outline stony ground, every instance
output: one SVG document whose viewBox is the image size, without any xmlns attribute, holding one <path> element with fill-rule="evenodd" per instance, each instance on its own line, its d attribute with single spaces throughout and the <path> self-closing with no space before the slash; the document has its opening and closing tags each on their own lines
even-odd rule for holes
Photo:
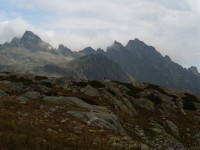
<svg viewBox="0 0 200 150">
<path fill-rule="evenodd" d="M 0 149 L 5 150 L 13 150 L 18 149 L 22 150 L 33 149 L 37 150 L 40 149 L 58 150 L 69 149 L 110 149 L 136 149 L 140 150 L 157 149 L 185 149 L 200 150 L 200 98 L 189 91 L 184 91 L 168 89 L 151 84 L 139 83 L 134 83 L 130 84 L 113 81 L 94 81 L 78 80 L 66 78 L 50 78 L 28 74 L 5 73 L 0 73 Z"/>
</svg>

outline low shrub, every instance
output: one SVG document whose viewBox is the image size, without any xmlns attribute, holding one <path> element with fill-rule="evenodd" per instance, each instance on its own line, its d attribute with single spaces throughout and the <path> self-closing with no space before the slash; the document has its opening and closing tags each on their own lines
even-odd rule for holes
<svg viewBox="0 0 200 150">
<path fill-rule="evenodd" d="M 84 88 L 88 85 L 87 84 L 86 82 L 74 82 L 73 85 L 80 86 L 78 87 Z"/>
<path fill-rule="evenodd" d="M 110 89 L 107 89 L 107 93 L 108 92 L 114 96 L 116 96 L 116 93 Z"/>
<path fill-rule="evenodd" d="M 197 98 L 196 96 L 186 93 L 184 94 L 185 96 L 181 98 L 185 101 L 188 101 L 193 102 L 200 103 L 200 102 Z"/>
<path fill-rule="evenodd" d="M 183 105 L 184 109 L 191 110 L 192 110 L 196 111 L 196 107 L 195 107 L 194 103 L 193 103 L 189 101 L 183 101 Z"/>
<path fill-rule="evenodd" d="M 104 88 L 106 86 L 104 84 L 99 81 L 94 80 L 92 81 L 88 81 L 88 84 L 93 87 L 96 88 Z"/>
<path fill-rule="evenodd" d="M 35 80 L 39 81 L 48 79 L 48 77 L 42 76 L 35 76 Z"/>
</svg>

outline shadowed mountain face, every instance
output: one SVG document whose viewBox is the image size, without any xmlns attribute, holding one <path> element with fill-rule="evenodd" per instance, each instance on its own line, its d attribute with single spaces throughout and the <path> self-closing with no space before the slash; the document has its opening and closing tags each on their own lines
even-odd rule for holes
<svg viewBox="0 0 200 150">
<path fill-rule="evenodd" d="M 93 55 L 87 55 L 76 60 L 74 60 L 74 63 L 76 63 L 78 73 L 81 75 L 82 74 L 86 77 L 91 80 L 102 80 L 107 79 L 111 80 L 122 81 L 126 82 L 130 81 L 130 79 L 127 75 L 121 68 L 118 64 L 105 57 L 106 56 L 99 54 L 95 55 L 91 54 Z"/>
<path fill-rule="evenodd" d="M 60 44 L 58 48 L 59 53 L 63 55 L 64 56 L 68 56 L 72 54 L 73 52 L 68 48 L 61 44 Z"/>
<path fill-rule="evenodd" d="M 151 83 L 168 87 L 182 89 L 186 89 L 194 91 L 200 93 L 200 77 L 199 77 L 197 69 L 193 68 L 190 68 L 189 71 L 171 60 L 169 56 L 167 56 L 163 57 L 158 51 L 156 51 L 154 47 L 146 45 L 145 43 L 137 39 L 133 40 L 130 40 L 126 46 L 124 47 L 118 43 L 115 42 L 112 46 L 107 49 L 106 56 L 112 60 L 120 65 L 125 71 L 131 75 L 138 81 L 144 82 Z"/>
<path fill-rule="evenodd" d="M 49 43 L 43 42 L 41 38 L 30 31 L 26 31 L 22 37 L 23 38 L 14 38 L 11 42 L 0 45 L 0 71 L 30 72 L 36 74 L 54 76 L 68 76 L 78 78 L 101 80 L 106 79 L 122 81 L 129 81 L 133 80 L 161 85 L 166 87 L 190 90 L 197 93 L 200 93 L 200 75 L 196 67 L 193 67 L 186 69 L 171 60 L 169 56 L 163 57 L 154 47 L 146 45 L 146 44 L 138 39 L 130 40 L 126 46 L 124 46 L 120 43 L 116 41 L 111 46 L 107 48 L 107 52 L 99 48 L 96 52 L 92 47 L 88 47 L 78 52 L 71 51 L 70 49 L 61 44 L 57 49 L 53 48 Z"/>
</svg>

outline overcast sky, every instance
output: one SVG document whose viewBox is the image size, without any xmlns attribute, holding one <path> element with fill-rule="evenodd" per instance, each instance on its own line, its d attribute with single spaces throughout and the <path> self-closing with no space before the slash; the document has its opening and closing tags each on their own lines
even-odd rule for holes
<svg viewBox="0 0 200 150">
<path fill-rule="evenodd" d="M 37 34 L 44 40 L 56 47 L 61 43 L 73 50 L 80 50 L 88 46 L 92 46 L 94 48 L 101 48 L 106 49 L 106 47 L 112 44 L 115 39 L 125 45 L 126 45 L 129 39 L 138 38 L 148 44 L 153 46 L 163 55 L 169 55 L 174 61 L 179 63 L 185 67 L 188 67 L 192 65 L 197 66 L 200 70 L 200 0 L 53 0 L 0 0 L 0 42 L 1 44 L 12 39 L 15 36 L 21 37 L 25 30 L 30 30 Z"/>
</svg>

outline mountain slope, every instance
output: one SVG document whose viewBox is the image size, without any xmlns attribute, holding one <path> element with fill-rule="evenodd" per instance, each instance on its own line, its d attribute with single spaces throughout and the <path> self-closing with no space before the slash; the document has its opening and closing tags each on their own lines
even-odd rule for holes
<svg viewBox="0 0 200 150">
<path fill-rule="evenodd" d="M 95 149 L 99 150 L 106 149 L 131 149 L 148 150 L 177 149 L 200 150 L 200 97 L 190 92 L 169 89 L 150 84 L 132 83 L 132 84 L 110 81 L 100 81 L 77 80 L 70 78 L 50 78 L 43 76 L 37 76 L 30 74 L 8 73 L 0 73 L 0 149 L 54 149 L 58 150 L 69 149 Z"/>
<path fill-rule="evenodd" d="M 130 40 L 126 46 L 125 47 L 121 45 L 116 43 L 115 43 L 110 47 L 108 47 L 106 54 L 106 56 L 115 62 L 119 64 L 122 68 L 124 70 L 134 77 L 137 81 L 151 83 L 168 87 L 173 88 L 182 89 L 186 89 L 191 90 L 195 92 L 200 93 L 200 78 L 198 75 L 191 72 L 176 63 L 175 63 L 167 56 L 163 57 L 154 47 L 146 45 L 145 43 L 137 39 L 133 40 Z M 117 44 L 118 46 L 115 45 Z"/>
<path fill-rule="evenodd" d="M 122 70 L 118 64 L 113 62 L 109 59 L 104 56 L 104 55 L 99 54 L 93 55 L 93 54 L 91 55 L 87 55 L 79 58 L 73 61 L 73 63 L 75 63 L 77 67 L 76 68 L 79 75 L 83 77 L 85 76 L 87 79 L 94 80 L 102 80 L 106 79 L 120 81 L 129 82 L 131 81 L 127 74 Z"/>
</svg>

